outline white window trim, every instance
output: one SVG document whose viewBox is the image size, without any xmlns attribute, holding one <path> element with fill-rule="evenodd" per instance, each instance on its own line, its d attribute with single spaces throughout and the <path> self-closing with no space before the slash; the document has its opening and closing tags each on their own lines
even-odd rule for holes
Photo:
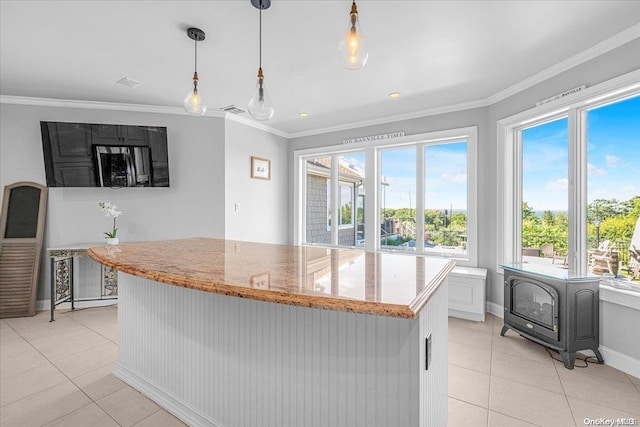
<svg viewBox="0 0 640 427">
<path fill-rule="evenodd" d="M 461 128 L 410 135 L 391 140 L 379 141 L 377 145 L 370 142 L 364 142 L 345 145 L 334 145 L 294 151 L 294 192 L 293 199 L 294 211 L 293 232 L 294 244 L 301 245 L 304 241 L 306 219 L 304 205 L 306 198 L 306 180 L 304 162 L 306 158 L 314 156 L 336 156 L 351 152 L 364 152 L 366 165 L 364 186 L 368 188 L 377 188 L 381 178 L 377 169 L 379 162 L 379 154 L 382 149 L 387 148 L 421 144 L 422 146 L 443 141 L 466 140 L 467 146 L 467 257 L 463 259 L 456 259 L 458 265 L 476 267 L 478 258 L 477 213 L 477 126 Z M 375 192 L 369 191 L 365 200 L 365 209 L 367 221 L 375 224 L 379 224 L 379 195 Z M 365 227 L 365 251 L 372 252 L 380 250 L 376 227 Z M 424 206 L 424 192 L 417 196 L 416 209 Z M 423 171 L 423 154 L 418 156 L 417 173 Z M 334 233 L 336 238 L 332 240 L 332 246 L 337 246 L 337 226 Z M 373 156 L 377 157 L 376 163 L 368 160 Z M 417 251 L 424 248 L 417 247 L 416 254 L 425 254 Z M 422 220 L 422 231 L 424 228 L 424 220 Z M 417 245 L 421 246 L 418 238 Z M 337 168 L 335 173 L 337 179 Z"/>
<path fill-rule="evenodd" d="M 339 218 L 338 229 L 341 230 L 345 230 L 354 229 L 356 225 L 355 222 L 355 212 L 353 206 L 352 208 L 351 223 L 345 224 L 342 223 L 342 216 L 340 210 L 341 206 L 338 209 L 338 220 Z M 343 181 L 339 181 L 339 188 L 344 185 L 347 186 L 351 186 L 350 182 Z M 331 231 L 331 227 L 329 223 L 329 217 L 327 217 L 327 231 Z M 327 182 L 328 187 L 330 188 L 331 179 L 328 179 Z M 352 202 L 355 206 L 355 199 L 358 198 L 354 196 L 352 198 Z M 340 202 L 341 196 L 341 191 L 338 197 L 338 201 Z"/>
<path fill-rule="evenodd" d="M 521 242 L 518 237 L 521 233 L 521 209 L 515 208 L 522 205 L 520 189 L 522 184 L 521 141 L 515 141 L 519 134 L 518 129 L 565 116 L 569 116 L 569 194 L 572 195 L 569 201 L 569 226 L 570 234 L 568 255 L 572 260 L 578 271 L 586 271 L 586 261 L 577 255 L 586 251 L 586 213 L 581 204 L 586 204 L 586 148 L 574 141 L 581 141 L 585 131 L 584 127 L 586 111 L 600 105 L 640 94 L 640 70 L 636 70 L 598 85 L 506 118 L 497 122 L 498 155 L 497 210 L 497 272 L 502 273 L 501 264 L 521 261 Z"/>
</svg>

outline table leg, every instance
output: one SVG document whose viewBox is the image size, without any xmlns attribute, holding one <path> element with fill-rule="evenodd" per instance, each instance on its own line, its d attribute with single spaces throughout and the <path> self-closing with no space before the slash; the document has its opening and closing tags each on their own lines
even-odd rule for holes
<svg viewBox="0 0 640 427">
<path fill-rule="evenodd" d="M 71 309 L 75 311 L 74 300 L 74 269 L 75 257 L 71 257 L 70 266 L 70 274 L 69 283 L 70 289 Z"/>
<path fill-rule="evenodd" d="M 56 281 L 54 262 L 55 262 L 52 257 L 50 260 L 50 322 L 54 322 L 55 302 L 55 279 Z"/>
</svg>

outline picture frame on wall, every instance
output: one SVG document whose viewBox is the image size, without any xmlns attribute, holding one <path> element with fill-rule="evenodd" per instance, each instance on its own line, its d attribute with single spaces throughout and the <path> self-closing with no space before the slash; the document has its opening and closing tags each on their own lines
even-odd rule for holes
<svg viewBox="0 0 640 427">
<path fill-rule="evenodd" d="M 251 159 L 251 178 L 258 179 L 271 180 L 271 161 L 268 159 L 252 156 Z"/>
</svg>

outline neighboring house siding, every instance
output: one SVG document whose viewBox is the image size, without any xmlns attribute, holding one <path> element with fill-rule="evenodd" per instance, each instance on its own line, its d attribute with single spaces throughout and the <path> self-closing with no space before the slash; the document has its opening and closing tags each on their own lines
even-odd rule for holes
<svg viewBox="0 0 640 427">
<path fill-rule="evenodd" d="M 327 229 L 327 179 L 323 177 L 309 174 L 307 178 L 306 225 L 306 242 L 311 243 L 317 243 L 330 244 L 331 240 L 330 233 Z"/>
<path fill-rule="evenodd" d="M 331 240 L 330 231 L 327 230 L 327 208 L 328 204 L 327 197 L 327 178 L 309 174 L 307 177 L 307 186 L 306 193 L 307 197 L 306 206 L 306 242 L 311 243 L 330 244 Z M 351 246 L 355 245 L 355 238 L 354 227 L 339 230 L 339 245 L 347 246 Z"/>
<path fill-rule="evenodd" d="M 352 226 L 351 228 L 347 229 L 343 229 L 339 230 L 339 245 L 348 246 L 353 246 L 355 245 L 355 241 L 354 230 Z"/>
</svg>

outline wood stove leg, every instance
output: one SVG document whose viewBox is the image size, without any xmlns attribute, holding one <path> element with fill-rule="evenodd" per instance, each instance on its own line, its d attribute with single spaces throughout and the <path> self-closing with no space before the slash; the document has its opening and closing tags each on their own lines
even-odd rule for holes
<svg viewBox="0 0 640 427">
<path fill-rule="evenodd" d="M 500 336 L 504 336 L 507 331 L 508 331 L 509 327 L 506 325 L 504 325 L 501 330 Z"/>
<path fill-rule="evenodd" d="M 559 352 L 562 358 L 564 365 L 565 368 L 570 369 L 574 369 L 575 361 L 575 352 L 567 352 L 561 351 Z"/>
<path fill-rule="evenodd" d="M 599 364 L 603 364 L 604 362 L 604 360 L 598 348 L 592 348 L 592 350 L 594 353 L 597 359 Z"/>
</svg>

